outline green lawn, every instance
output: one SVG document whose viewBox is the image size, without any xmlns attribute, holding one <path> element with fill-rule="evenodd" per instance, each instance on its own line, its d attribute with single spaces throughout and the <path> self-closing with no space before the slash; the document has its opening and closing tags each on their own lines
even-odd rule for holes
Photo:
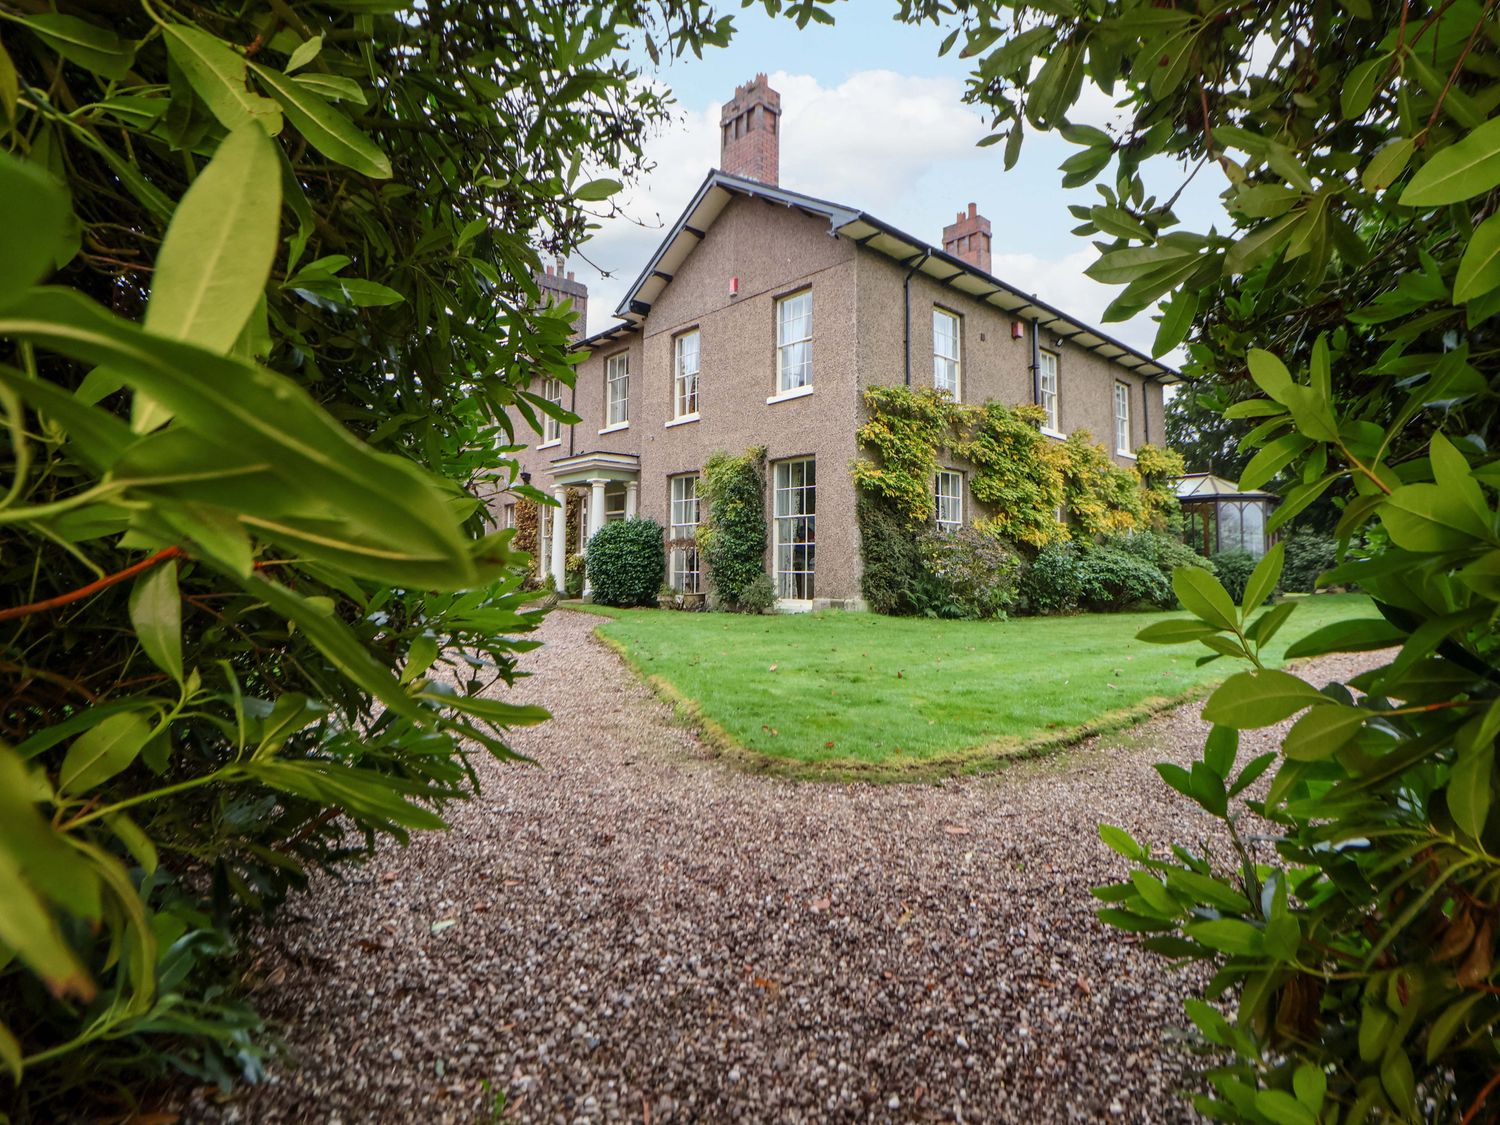
<svg viewBox="0 0 1500 1125">
<path fill-rule="evenodd" d="M 1208 651 L 1199 646 L 1157 646 L 1134 641 L 1134 634 L 1147 623 L 1179 615 L 1151 613 L 1020 619 L 1000 622 L 948 622 L 851 613 L 757 616 L 588 608 L 609 617 L 598 633 L 724 750 L 750 765 L 799 775 L 905 777 L 982 768 L 1008 756 L 1122 726 L 1243 667 L 1227 658 L 1196 668 L 1196 659 Z M 1361 595 L 1322 595 L 1304 599 L 1276 639 L 1276 658 L 1292 640 L 1336 619 L 1366 615 L 1370 602 Z"/>
</svg>

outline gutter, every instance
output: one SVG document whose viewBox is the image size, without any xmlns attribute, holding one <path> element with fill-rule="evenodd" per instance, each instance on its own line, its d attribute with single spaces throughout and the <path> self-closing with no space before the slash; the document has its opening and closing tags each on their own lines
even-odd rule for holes
<svg viewBox="0 0 1500 1125">
<path fill-rule="evenodd" d="M 904 365 L 904 384 L 909 387 L 911 383 L 911 356 L 910 352 L 911 332 L 910 281 L 913 275 L 931 256 L 933 250 L 929 249 L 907 270 L 903 280 L 903 306 L 904 328 L 903 337 Z"/>
</svg>

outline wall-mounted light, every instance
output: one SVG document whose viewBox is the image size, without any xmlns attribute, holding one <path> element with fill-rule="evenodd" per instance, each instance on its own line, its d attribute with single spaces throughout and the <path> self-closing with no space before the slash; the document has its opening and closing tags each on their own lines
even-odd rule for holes
<svg viewBox="0 0 1500 1125">
<path fill-rule="evenodd" d="M 532 474 L 528 471 L 523 471 L 520 475 L 521 480 L 523 485 L 530 485 Z"/>
<path fill-rule="evenodd" d="M 1023 322 L 1016 320 L 1011 324 L 1011 338 L 1014 340 L 1020 340 L 1024 338 L 1025 330 Z"/>
<path fill-rule="evenodd" d="M 730 278 L 729 291 L 729 295 L 732 299 L 737 296 L 739 291 L 739 279 L 736 275 Z"/>
</svg>

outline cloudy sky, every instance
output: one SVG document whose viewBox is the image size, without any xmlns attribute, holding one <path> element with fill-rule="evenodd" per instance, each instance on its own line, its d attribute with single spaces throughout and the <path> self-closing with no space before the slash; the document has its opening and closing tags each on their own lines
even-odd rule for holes
<svg viewBox="0 0 1500 1125">
<path fill-rule="evenodd" d="M 606 328 L 625 289 L 711 168 L 719 163 L 718 113 L 737 85 L 763 70 L 781 96 L 781 186 L 863 209 L 914 235 L 940 243 L 942 227 L 972 200 L 993 223 L 994 273 L 1008 282 L 1096 324 L 1113 291 L 1082 276 L 1094 253 L 1086 240 L 1069 233 L 1076 222 L 1067 204 L 1098 202 L 1093 187 L 1063 192 L 1057 166 L 1076 149 L 1055 137 L 1028 138 L 1019 166 L 1005 173 L 999 147 L 975 148 L 986 132 L 984 120 L 961 101 L 967 69 L 957 57 L 938 58 L 939 33 L 893 23 L 891 0 L 852 0 L 836 7 L 837 27 L 797 29 L 789 20 L 772 21 L 757 10 L 735 13 L 737 32 L 730 47 L 645 72 L 672 89 L 679 103 L 674 123 L 652 139 L 648 151 L 657 168 L 620 197 L 624 217 L 606 220 L 579 257 L 567 263 L 590 288 L 589 331 Z M 1205 229 L 1212 220 L 1217 184 L 1194 184 L 1178 209 L 1189 229 Z M 1145 317 L 1107 328 L 1128 342 L 1148 350 L 1156 325 Z M 1110 99 L 1095 89 L 1075 118 L 1104 126 L 1115 118 Z M 1174 169 L 1163 169 L 1162 194 L 1175 189 Z"/>
</svg>

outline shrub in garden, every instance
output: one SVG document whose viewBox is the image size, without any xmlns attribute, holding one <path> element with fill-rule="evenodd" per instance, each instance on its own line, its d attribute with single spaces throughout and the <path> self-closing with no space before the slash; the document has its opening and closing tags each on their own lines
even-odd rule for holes
<svg viewBox="0 0 1500 1125">
<path fill-rule="evenodd" d="M 599 604 L 622 607 L 655 605 L 666 572 L 665 551 L 661 524 L 647 518 L 636 517 L 605 523 L 588 541 L 585 558 L 592 599 Z"/>
<path fill-rule="evenodd" d="M 1077 608 L 1081 591 L 1080 551 L 1073 543 L 1061 543 L 1043 547 L 1022 569 L 1018 585 L 1020 603 L 1025 612 L 1033 614 L 1054 614 L 1071 612 Z"/>
<path fill-rule="evenodd" d="M 708 458 L 699 484 L 703 517 L 696 531 L 701 561 L 707 569 L 707 583 L 717 605 L 732 610 L 742 608 L 757 577 L 764 575 L 768 535 L 765 507 L 764 448 L 755 448 L 737 456 L 718 451 Z"/>
<path fill-rule="evenodd" d="M 740 612 L 755 614 L 767 613 L 774 609 L 776 601 L 776 592 L 771 577 L 763 572 L 753 578 L 742 591 L 734 608 Z"/>
<path fill-rule="evenodd" d="M 861 538 L 862 575 L 861 591 L 870 609 L 877 613 L 902 616 L 921 613 L 918 607 L 925 575 L 924 561 L 913 530 L 888 502 L 862 490 L 857 496 L 856 511 Z"/>
<path fill-rule="evenodd" d="M 1101 546 L 1084 551 L 1078 565 L 1079 600 L 1086 608 L 1098 612 L 1112 612 L 1146 607 L 1169 608 L 1177 603 L 1169 582 L 1156 567 L 1126 552 L 1110 547 Z"/>
<path fill-rule="evenodd" d="M 1014 549 L 985 533 L 969 526 L 950 530 L 929 530 L 920 537 L 917 546 L 928 581 L 919 585 L 916 611 L 925 615 L 948 618 L 980 619 L 1005 617 L 1016 604 L 1022 560 Z"/>
<path fill-rule="evenodd" d="M 1242 598 L 1249 578 L 1256 566 L 1256 560 L 1249 552 L 1239 548 L 1217 552 L 1212 559 L 1214 572 L 1223 586 L 1233 599 Z"/>
<path fill-rule="evenodd" d="M 1140 531 L 1135 533 L 1106 537 L 1102 545 L 1122 551 L 1156 568 L 1169 583 L 1176 568 L 1185 566 L 1203 569 L 1211 573 L 1216 573 L 1214 565 L 1176 537 L 1162 532 Z"/>
<path fill-rule="evenodd" d="M 1285 563 L 1281 580 L 1282 588 L 1289 592 L 1308 593 L 1315 592 L 1317 576 L 1335 567 L 1337 559 L 1337 542 L 1333 537 L 1311 531 L 1298 531 L 1285 541 Z"/>
</svg>

